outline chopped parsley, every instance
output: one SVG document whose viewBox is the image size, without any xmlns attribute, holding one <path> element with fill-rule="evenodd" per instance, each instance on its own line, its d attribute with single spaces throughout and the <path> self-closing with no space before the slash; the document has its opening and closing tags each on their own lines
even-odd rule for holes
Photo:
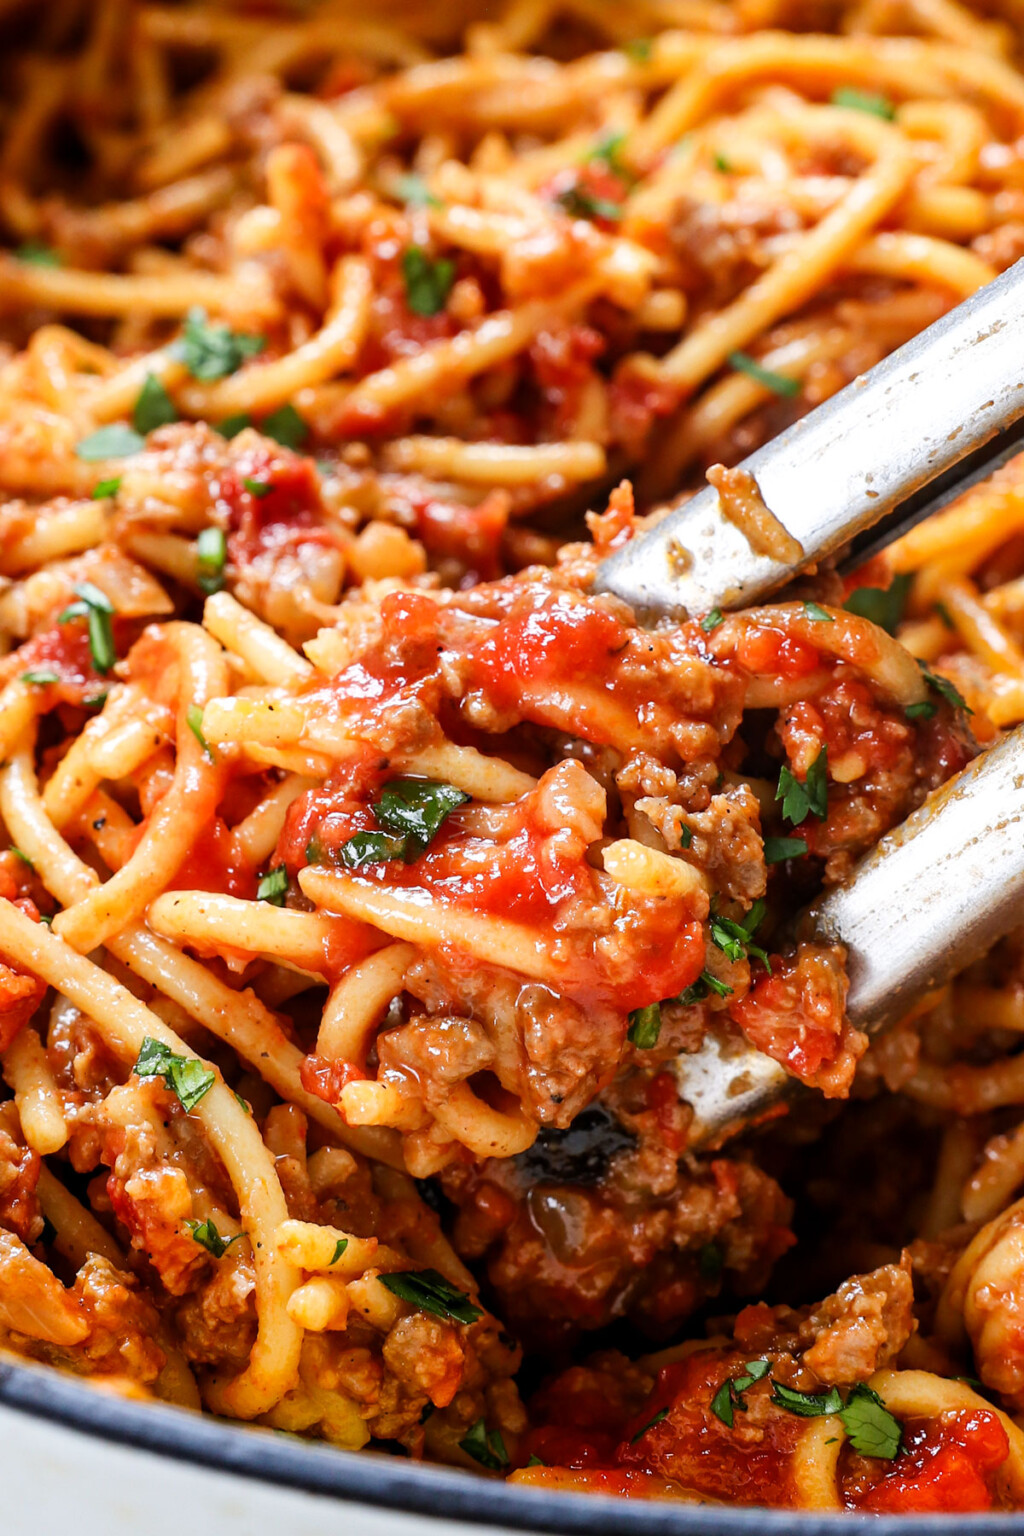
<svg viewBox="0 0 1024 1536">
<path fill-rule="evenodd" d="M 679 994 L 678 1000 L 681 1005 L 689 1006 L 705 998 L 711 991 L 721 998 L 732 995 L 733 989 L 712 975 L 706 968 L 694 983 Z"/>
<path fill-rule="evenodd" d="M 190 1111 L 199 1103 L 215 1082 L 217 1075 L 197 1058 L 177 1055 L 161 1041 L 147 1036 L 143 1041 L 133 1070 L 140 1077 L 161 1077 L 168 1088 L 174 1093 L 185 1110 Z"/>
<path fill-rule="evenodd" d="M 186 723 L 200 746 L 204 754 L 210 762 L 215 762 L 215 755 L 207 742 L 203 733 L 203 719 L 204 711 L 198 704 L 189 705 L 186 715 Z"/>
<path fill-rule="evenodd" d="M 927 684 L 952 707 L 968 714 L 974 714 L 951 681 L 940 675 L 933 673 L 923 661 L 918 662 Z"/>
<path fill-rule="evenodd" d="M 828 806 L 827 768 L 827 746 L 823 746 L 820 752 L 808 769 L 805 781 L 798 780 L 786 764 L 781 769 L 775 798 L 783 802 L 782 809 L 784 818 L 794 826 L 799 825 L 812 815 L 821 821 L 826 818 Z"/>
<path fill-rule="evenodd" d="M 502 1471 L 508 1466 L 509 1460 L 502 1436 L 499 1430 L 488 1431 L 483 1416 L 474 1423 L 465 1436 L 459 1443 L 461 1449 L 485 1468 L 494 1471 Z"/>
<path fill-rule="evenodd" d="M 30 870 L 34 870 L 35 866 L 31 858 L 19 848 L 12 844 L 9 848 L 9 852 L 26 865 Z"/>
<path fill-rule="evenodd" d="M 610 222 L 621 222 L 623 215 L 623 209 L 621 204 L 591 193 L 587 189 L 577 184 L 566 188 L 557 194 L 557 202 L 574 218 L 591 219 L 600 218 Z"/>
<path fill-rule="evenodd" d="M 771 1368 L 768 1360 L 746 1361 L 744 1374 L 724 1381 L 711 1401 L 711 1410 L 728 1428 L 732 1428 L 734 1423 L 734 1413 L 737 1408 L 746 1411 L 743 1395 L 748 1388 L 765 1377 Z"/>
<path fill-rule="evenodd" d="M 432 259 L 422 247 L 413 244 L 404 251 L 401 264 L 408 308 L 418 315 L 430 317 L 439 314 L 444 308 L 455 279 L 455 262 L 448 258 Z"/>
<path fill-rule="evenodd" d="M 938 707 L 935 703 L 929 700 L 925 700 L 906 706 L 904 711 L 908 719 L 930 719 L 936 715 Z"/>
<path fill-rule="evenodd" d="M 257 899 L 265 901 L 276 906 L 283 906 L 289 883 L 287 871 L 284 865 L 279 865 L 271 870 L 260 879 L 257 889 Z"/>
<path fill-rule="evenodd" d="M 383 1274 L 379 1277 L 383 1285 L 395 1295 L 421 1310 L 441 1318 L 469 1325 L 483 1316 L 482 1310 L 471 1302 L 468 1296 L 453 1286 L 437 1271 L 429 1268 L 424 1270 Z"/>
<path fill-rule="evenodd" d="M 659 1003 L 654 1003 L 630 1012 L 627 1038 L 639 1049 L 651 1049 L 658 1043 L 662 1023 Z"/>
<path fill-rule="evenodd" d="M 264 418 L 260 429 L 263 434 L 287 448 L 296 450 L 302 446 L 308 436 L 309 426 L 293 405 L 289 403 Z"/>
<path fill-rule="evenodd" d="M 799 394 L 802 386 L 800 381 L 765 368 L 746 352 L 736 351 L 730 355 L 728 360 L 733 369 L 746 375 L 779 396 L 791 398 Z"/>
<path fill-rule="evenodd" d="M 79 600 L 66 608 L 58 617 L 58 623 L 63 624 L 77 618 L 86 617 L 91 657 L 98 672 L 105 673 L 111 670 L 116 660 L 112 626 L 113 606 L 105 594 L 92 583 L 86 581 L 75 584 L 73 589 Z"/>
<path fill-rule="evenodd" d="M 735 961 L 752 956 L 760 960 L 771 974 L 770 960 L 764 949 L 754 944 L 752 939 L 764 916 L 766 903 L 759 898 L 741 921 L 737 922 L 712 913 L 708 923 L 712 941 L 730 960 Z"/>
<path fill-rule="evenodd" d="M 133 410 L 132 420 L 135 431 L 144 436 L 160 427 L 178 421 L 177 411 L 162 382 L 153 373 L 147 373 Z"/>
<path fill-rule="evenodd" d="M 256 499 L 263 499 L 273 491 L 274 487 L 272 482 L 262 481 L 252 478 L 243 478 L 243 485 L 246 491 Z"/>
<path fill-rule="evenodd" d="M 685 824 L 681 824 L 679 828 L 680 844 L 681 849 L 686 850 L 692 846 L 693 836 L 691 828 Z"/>
<path fill-rule="evenodd" d="M 764 840 L 764 851 L 766 864 L 771 865 L 808 854 L 808 843 L 803 838 L 767 837 Z"/>
<path fill-rule="evenodd" d="M 890 634 L 894 634 L 903 616 L 911 581 L 910 573 L 896 575 L 888 588 L 862 587 L 852 591 L 844 604 L 845 609 L 876 624 Z"/>
<path fill-rule="evenodd" d="M 60 682 L 60 676 L 55 672 L 47 670 L 38 670 L 34 671 L 28 671 L 20 675 L 20 680 L 31 685 L 42 686 Z"/>
<path fill-rule="evenodd" d="M 122 477 L 116 476 L 98 482 L 94 487 L 91 493 L 91 498 L 96 500 L 105 499 L 115 496 L 120 489 Z"/>
<path fill-rule="evenodd" d="M 833 1387 L 827 1392 L 818 1394 L 808 1393 L 793 1389 L 773 1380 L 771 1402 L 794 1414 L 805 1417 L 816 1417 L 827 1416 L 838 1413 L 843 1406 L 842 1399 L 837 1388 Z"/>
<path fill-rule="evenodd" d="M 189 310 L 184 326 L 183 337 L 170 348 L 171 354 L 184 363 L 191 376 L 202 381 L 214 381 L 235 373 L 245 360 L 261 352 L 267 343 L 262 335 L 233 332 L 225 323 L 210 324 L 205 310 L 197 307 Z"/>
<path fill-rule="evenodd" d="M 865 1384 L 859 1383 L 853 1387 L 840 1416 L 853 1449 L 862 1455 L 891 1460 L 898 1454 L 902 1441 L 902 1428 L 899 1422 L 887 1408 L 879 1394 Z"/>
<path fill-rule="evenodd" d="M 337 1240 L 334 1251 L 330 1260 L 330 1266 L 334 1265 L 338 1262 L 345 1252 L 349 1244 L 349 1240 L 346 1236 Z"/>
<path fill-rule="evenodd" d="M 442 200 L 432 193 L 423 177 L 415 173 L 407 173 L 398 176 L 391 185 L 391 196 L 408 206 L 440 208 L 444 206 Z"/>
<path fill-rule="evenodd" d="M 622 163 L 619 153 L 628 136 L 624 130 L 612 130 L 602 136 L 583 157 L 584 162 L 603 162 L 617 175 L 625 179 L 632 179 L 627 169 Z"/>
<path fill-rule="evenodd" d="M 703 632 L 710 634 L 724 622 L 724 616 L 720 608 L 716 607 L 710 611 L 700 623 L 700 627 Z"/>
<path fill-rule="evenodd" d="M 667 1417 L 670 1409 L 666 1406 L 663 1407 L 631 1437 L 630 1444 L 635 1444 L 652 1428 L 664 1421 Z"/>
<path fill-rule="evenodd" d="M 110 459 L 128 457 L 138 453 L 145 447 L 144 439 L 138 432 L 123 424 L 116 423 L 101 427 L 77 443 L 74 450 L 77 457 L 86 462 L 100 462 Z"/>
<path fill-rule="evenodd" d="M 24 242 L 15 250 L 14 254 L 19 261 L 42 267 L 55 268 L 63 266 L 63 258 L 57 251 L 40 240 L 31 239 Z"/>
<path fill-rule="evenodd" d="M 542 1467 L 547 1466 L 545 1462 L 535 1454 L 531 1453 L 529 1460 L 526 1464 L 527 1468 L 537 1467 L 538 1466 Z"/>
<path fill-rule="evenodd" d="M 861 111 L 889 120 L 895 117 L 895 107 L 887 97 L 878 93 L 864 91 L 854 87 L 841 87 L 832 92 L 831 101 L 833 105 Z"/>
<path fill-rule="evenodd" d="M 372 809 L 383 830 L 358 832 L 338 849 L 337 856 L 341 863 L 352 868 L 399 858 L 408 863 L 415 861 L 429 845 L 450 813 L 470 798 L 465 792 L 448 783 L 401 777 L 386 784 Z"/>
<path fill-rule="evenodd" d="M 215 425 L 215 430 L 223 437 L 231 439 L 245 428 L 251 425 L 251 415 L 246 412 L 240 412 L 227 417 Z"/>
<path fill-rule="evenodd" d="M 211 526 L 201 530 L 198 536 L 196 549 L 197 559 L 197 582 L 201 590 L 208 596 L 221 590 L 224 585 L 224 573 L 227 557 L 227 538 L 223 529 Z"/>
<path fill-rule="evenodd" d="M 204 1248 L 215 1258 L 220 1259 L 232 1244 L 247 1234 L 240 1232 L 229 1237 L 221 1236 L 212 1218 L 202 1221 L 196 1220 L 186 1220 L 184 1224 L 189 1231 L 194 1241 Z"/>
<path fill-rule="evenodd" d="M 627 43 L 624 50 L 628 57 L 637 62 L 643 63 L 649 61 L 653 47 L 653 39 L 646 37 L 639 37 Z"/>
<path fill-rule="evenodd" d="M 803 609 L 806 617 L 813 622 L 834 622 L 833 616 L 826 610 L 815 602 L 804 602 Z"/>
</svg>

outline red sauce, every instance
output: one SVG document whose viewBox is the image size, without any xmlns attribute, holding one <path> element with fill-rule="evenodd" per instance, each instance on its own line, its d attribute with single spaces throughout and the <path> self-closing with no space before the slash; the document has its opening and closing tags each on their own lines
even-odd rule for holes
<svg viewBox="0 0 1024 1536">
<path fill-rule="evenodd" d="M 314 1053 L 305 1056 L 300 1063 L 300 1080 L 305 1090 L 328 1103 L 338 1104 L 342 1090 L 349 1082 L 364 1080 L 367 1074 L 355 1063 L 341 1060 L 329 1060 Z"/>
<path fill-rule="evenodd" d="M 222 471 L 213 499 L 228 527 L 228 554 L 232 563 L 244 568 L 262 554 L 278 554 L 305 544 L 318 543 L 341 547 L 340 535 L 326 524 L 319 492 L 319 479 L 313 460 L 262 443 L 237 458 L 231 467 Z M 251 491 L 244 482 L 270 488 L 264 493 Z"/>
<path fill-rule="evenodd" d="M 465 570 L 463 585 L 493 580 L 500 576 L 502 540 L 509 518 L 509 498 L 502 492 L 493 492 L 474 507 L 426 496 L 402 497 L 411 504 L 415 517 L 415 533 L 430 554 L 457 560 Z"/>
<path fill-rule="evenodd" d="M 257 876 L 246 863 L 235 856 L 229 831 L 223 820 L 217 815 L 204 831 L 202 837 L 192 845 L 175 878 L 168 888 L 172 890 L 194 890 L 226 894 L 248 900 L 256 899 Z"/>
<path fill-rule="evenodd" d="M 106 678 L 93 665 L 87 627 L 83 622 L 75 621 L 60 625 L 36 635 L 21 646 L 10 660 L 16 664 L 15 677 L 27 672 L 55 673 L 60 681 L 45 685 L 35 685 L 47 710 L 59 704 L 78 705 L 103 693 L 108 684 Z"/>
<path fill-rule="evenodd" d="M 821 666 L 821 658 L 817 650 L 785 632 L 767 627 L 750 625 L 742 630 L 736 645 L 736 658 L 747 671 L 756 674 L 769 674 L 791 679 L 798 679 L 810 675 Z"/>
<path fill-rule="evenodd" d="M 909 1420 L 905 1426 L 903 1449 L 892 1463 L 856 1457 L 856 1473 L 845 1481 L 844 1500 L 847 1507 L 877 1514 L 919 1512 L 953 1513 L 990 1510 L 993 1506 L 992 1474 L 1004 1463 L 1009 1453 L 1009 1438 L 995 1414 L 981 1410 L 966 1410 L 934 1420 Z"/>
<path fill-rule="evenodd" d="M 615 1455 L 620 1466 L 641 1467 L 706 1495 L 740 1505 L 792 1505 L 795 1495 L 791 1466 L 793 1453 L 806 1425 L 796 1417 L 763 1404 L 752 1430 L 749 1414 L 737 1413 L 731 1430 L 711 1412 L 710 1404 L 721 1382 L 742 1370 L 741 1355 L 702 1351 L 661 1370 L 650 1399 L 627 1426 Z M 667 1415 L 657 1423 L 650 1422 L 665 1408 Z M 758 1386 L 750 1391 L 766 1397 L 766 1389 Z"/>
</svg>

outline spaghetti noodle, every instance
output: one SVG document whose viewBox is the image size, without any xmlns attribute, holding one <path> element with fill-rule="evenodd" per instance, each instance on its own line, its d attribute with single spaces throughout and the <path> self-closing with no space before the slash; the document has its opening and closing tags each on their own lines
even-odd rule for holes
<svg viewBox="0 0 1024 1536">
<path fill-rule="evenodd" d="M 768 606 L 644 630 L 623 604 L 591 593 L 595 564 L 706 472 L 756 547 L 789 548 L 737 461 L 1024 254 L 1024 77 L 1017 5 L 935 1 L 511 0 L 497 8 L 403 5 L 370 21 L 339 0 L 309 6 L 0 0 L 0 822 L 0 1342 L 7 1351 L 147 1396 L 358 1449 L 370 1443 L 532 1485 L 648 1497 L 874 1511 L 1024 1508 L 1021 1362 L 1024 952 L 1016 935 L 872 1045 L 848 1023 L 843 952 L 796 936 L 793 915 L 1003 729 L 1024 720 L 1024 464 L 1015 460 L 848 580 L 821 570 Z M 762 1134 L 698 1155 L 671 1064 L 710 1035 L 752 1042 L 816 1092 Z"/>
</svg>

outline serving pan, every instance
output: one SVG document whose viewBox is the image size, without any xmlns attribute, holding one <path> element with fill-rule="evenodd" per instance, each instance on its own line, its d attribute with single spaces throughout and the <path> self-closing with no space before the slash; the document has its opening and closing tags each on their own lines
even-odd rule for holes
<svg viewBox="0 0 1024 1536">
<path fill-rule="evenodd" d="M 796 1522 L 801 1536 L 842 1536 L 856 1530 L 882 1536 L 963 1536 L 965 1524 L 980 1536 L 1021 1536 L 1024 1518 L 1018 1514 L 882 1517 L 636 1501 L 530 1490 L 377 1453 L 348 1453 L 269 1431 L 236 1426 L 169 1407 L 123 1399 L 48 1368 L 0 1363 L 0 1531 L 3 1536 L 50 1536 L 73 1528 L 76 1536 L 212 1536 L 387 1536 L 507 1536 L 516 1531 L 562 1536 L 791 1536 Z"/>
</svg>

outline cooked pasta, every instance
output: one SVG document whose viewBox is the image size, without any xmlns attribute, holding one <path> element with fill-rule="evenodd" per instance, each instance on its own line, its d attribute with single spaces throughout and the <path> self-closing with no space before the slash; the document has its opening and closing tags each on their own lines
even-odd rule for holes
<svg viewBox="0 0 1024 1536">
<path fill-rule="evenodd" d="M 1024 457 L 915 527 L 854 575 L 818 569 L 763 606 L 644 628 L 622 602 L 594 593 L 595 566 L 707 478 L 754 549 L 800 558 L 739 461 L 1024 255 L 1024 19 L 1014 0 L 505 0 L 495 5 L 242 3 L 0 2 L 0 1235 L 0 1348 L 131 1393 L 359 1450 L 370 1444 L 528 1485 L 652 1498 L 875 1512 L 1023 1509 L 1024 947 L 1017 933 L 872 1043 L 846 1017 L 846 955 L 797 929 L 799 911 L 1005 729 L 1024 721 Z M 708 1040 L 753 1043 L 809 1090 L 760 1130 L 701 1151 L 673 1064 Z"/>
</svg>

